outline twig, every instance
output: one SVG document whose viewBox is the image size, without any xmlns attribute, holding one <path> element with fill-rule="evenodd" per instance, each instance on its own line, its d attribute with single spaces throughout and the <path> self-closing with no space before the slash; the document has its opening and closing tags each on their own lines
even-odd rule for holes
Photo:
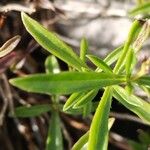
<svg viewBox="0 0 150 150">
<path fill-rule="evenodd" d="M 5 115 L 6 110 L 8 105 L 8 101 L 5 95 L 4 96 L 4 92 L 1 86 L 0 87 L 0 93 L 2 97 L 3 101 L 3 104 L 2 109 L 0 113 L 0 126 L 4 125 L 3 124 L 3 122 Z"/>
<path fill-rule="evenodd" d="M 64 124 L 63 123 L 62 121 L 61 124 L 61 125 L 64 136 L 68 142 L 68 149 L 71 149 L 72 145 L 73 142 L 71 137 L 68 132 Z"/>
<path fill-rule="evenodd" d="M 3 73 L 1 76 L 4 82 L 5 93 L 5 97 L 7 98 L 9 106 L 10 113 L 13 114 L 14 114 L 14 109 L 13 98 L 10 87 L 8 81 L 7 76 Z"/>
<path fill-rule="evenodd" d="M 127 114 L 123 113 L 111 112 L 110 113 L 110 117 L 114 117 L 114 118 L 122 120 L 126 120 L 135 122 L 145 125 L 149 125 L 144 122 L 139 118 L 132 115 Z"/>
<path fill-rule="evenodd" d="M 112 132 L 110 132 L 109 141 L 109 142 L 122 150 L 132 150 L 128 144 L 128 143 L 127 139 L 116 133 Z"/>
<path fill-rule="evenodd" d="M 14 90 L 12 91 L 13 93 L 13 97 L 21 104 L 26 106 L 30 106 L 30 105 L 27 101 L 20 97 L 18 93 Z"/>
<path fill-rule="evenodd" d="M 81 122 L 75 120 L 65 115 L 62 115 L 63 119 L 69 123 L 67 124 L 69 124 L 73 127 L 77 129 L 79 129 L 83 131 L 87 131 L 86 132 L 90 129 L 88 128 L 90 127 L 85 124 Z"/>
</svg>

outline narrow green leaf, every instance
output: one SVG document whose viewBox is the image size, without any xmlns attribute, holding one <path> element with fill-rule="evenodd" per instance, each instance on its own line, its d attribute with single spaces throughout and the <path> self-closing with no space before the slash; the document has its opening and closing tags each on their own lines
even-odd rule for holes
<svg viewBox="0 0 150 150">
<path fill-rule="evenodd" d="M 87 144 L 89 137 L 89 131 L 85 133 L 73 146 L 71 150 L 82 150 L 82 148 L 83 148 L 85 144 Z M 108 125 L 108 127 L 109 131 L 112 126 L 115 120 L 114 118 L 109 118 Z"/>
<path fill-rule="evenodd" d="M 83 108 L 81 107 L 82 108 L 72 109 L 72 108 L 65 110 L 66 115 L 67 114 L 76 115 L 82 115 L 83 113 Z M 92 102 L 91 104 L 92 108 L 91 109 L 91 113 L 95 112 L 96 109 L 98 105 L 98 102 Z M 65 112 L 63 110 L 63 106 L 65 105 L 59 104 L 59 110 L 61 110 L 61 112 Z"/>
<path fill-rule="evenodd" d="M 143 76 L 133 81 L 139 84 L 140 85 L 145 85 L 149 87 L 150 87 L 150 76 L 147 75 Z"/>
<path fill-rule="evenodd" d="M 90 60 L 91 62 L 101 69 L 105 72 L 108 73 L 112 73 L 112 70 L 103 60 L 96 56 L 92 55 L 86 55 Z"/>
<path fill-rule="evenodd" d="M 82 107 L 86 104 L 92 101 L 93 98 L 97 95 L 98 91 L 99 90 L 91 90 L 91 91 L 84 94 L 79 98 L 78 97 L 78 101 L 73 105 L 73 108 L 76 108 L 74 109 Z"/>
<path fill-rule="evenodd" d="M 117 86 L 113 86 L 114 88 L 113 96 L 126 107 L 130 110 L 136 114 L 147 123 L 150 124 L 150 104 L 147 102 L 136 96 L 131 94 L 130 96 L 122 87 Z"/>
<path fill-rule="evenodd" d="M 84 37 L 81 41 L 80 48 L 80 59 L 84 62 L 86 62 L 86 56 L 88 49 L 88 43 L 86 39 Z"/>
<path fill-rule="evenodd" d="M 123 47 L 123 45 L 117 48 L 107 55 L 107 56 L 104 60 L 104 61 L 108 66 L 115 62 L 119 57 L 122 51 Z"/>
<path fill-rule="evenodd" d="M 69 94 L 75 92 L 80 92 L 105 87 L 110 85 L 119 84 L 125 82 L 125 77 L 121 75 L 109 74 L 104 73 L 86 72 L 63 72 L 65 73 L 53 74 L 43 74 L 29 75 L 29 76 L 12 79 L 10 81 L 11 84 L 23 90 L 30 92 L 40 93 L 49 94 Z"/>
<path fill-rule="evenodd" d="M 129 52 L 127 53 L 127 57 L 126 61 L 125 66 L 127 77 L 127 78 L 130 77 L 131 74 L 134 66 L 135 64 L 135 60 L 136 60 L 134 51 L 132 51 L 134 50 L 130 48 Z"/>
<path fill-rule="evenodd" d="M 72 49 L 59 39 L 54 33 L 50 32 L 41 25 L 38 22 L 31 18 L 29 16 L 22 12 L 21 15 L 23 23 L 25 26 L 27 30 L 34 38 L 42 47 L 50 52 L 54 55 L 61 59 L 68 64 L 74 67 L 79 70 L 81 70 L 81 67 L 87 67 L 84 62 L 82 62 L 80 58 L 74 53 Z"/>
<path fill-rule="evenodd" d="M 15 115 L 17 117 L 35 117 L 41 115 L 43 113 L 50 111 L 51 109 L 50 105 L 46 104 L 41 104 L 43 105 L 28 106 L 23 106 L 15 108 L 14 116 Z"/>
<path fill-rule="evenodd" d="M 107 150 L 106 146 L 108 141 L 108 121 L 109 113 L 111 105 L 112 94 L 112 90 L 111 87 L 107 87 L 102 97 L 97 109 L 93 118 L 92 123 L 90 129 L 89 139 L 88 144 L 88 150 Z"/>
<path fill-rule="evenodd" d="M 72 107 L 78 100 L 79 99 L 85 94 L 80 92 L 78 93 L 73 93 L 67 100 L 63 108 L 63 111 L 66 111 Z"/>
<path fill-rule="evenodd" d="M 60 72 L 60 68 L 57 60 L 55 56 L 51 55 L 52 56 L 48 56 L 46 59 L 45 64 L 46 73 L 59 73 Z"/>
<path fill-rule="evenodd" d="M 135 16 L 141 14 L 142 15 L 146 15 L 150 13 L 150 2 L 146 2 L 148 3 L 145 3 L 141 5 L 140 5 L 129 12 L 130 17 L 131 16 Z"/>
<path fill-rule="evenodd" d="M 3 47 L 0 47 L 0 57 L 2 57 L 6 55 L 12 51 L 18 44 L 20 42 L 21 38 L 18 34 L 17 36 L 14 36 L 14 37 L 10 39 L 1 46 Z"/>
<path fill-rule="evenodd" d="M 51 120 L 49 124 L 49 128 L 48 135 L 46 143 L 46 150 L 63 150 L 63 141 L 61 129 L 61 122 L 58 112 L 53 112 L 51 116 Z"/>
<path fill-rule="evenodd" d="M 140 25 L 139 21 L 135 20 L 132 25 L 130 31 L 128 35 L 128 37 L 124 45 L 124 47 L 118 60 L 115 66 L 114 71 L 115 73 L 119 73 L 122 65 L 125 63 L 127 56 L 126 55 L 128 52 L 133 41 L 135 37 L 134 36 L 134 35 L 137 31 L 139 27 L 140 29 Z"/>
</svg>

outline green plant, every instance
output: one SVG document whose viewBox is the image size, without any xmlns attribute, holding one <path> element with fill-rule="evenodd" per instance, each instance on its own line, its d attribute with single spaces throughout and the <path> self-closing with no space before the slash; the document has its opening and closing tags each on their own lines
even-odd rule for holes
<svg viewBox="0 0 150 150">
<path fill-rule="evenodd" d="M 80 57 L 74 53 L 72 49 L 59 39 L 55 34 L 48 31 L 37 22 L 22 12 L 21 16 L 24 24 L 27 30 L 42 47 L 68 64 L 70 68 L 70 70 L 66 72 L 60 72 L 54 75 L 54 69 L 59 70 L 55 57 L 51 56 L 46 62 L 46 67 L 47 73 L 31 75 L 19 78 L 11 79 L 10 83 L 15 86 L 26 91 L 30 92 L 47 94 L 51 96 L 54 105 L 33 106 L 28 109 L 24 107 L 16 109 L 16 116 L 26 116 L 37 115 L 50 110 L 52 114 L 51 121 L 52 123 L 49 129 L 49 134 L 47 146 L 47 149 L 52 149 L 51 147 L 58 149 L 63 149 L 62 142 L 62 136 L 60 126 L 60 121 L 59 112 L 62 111 L 59 104 L 59 95 L 65 94 L 66 95 L 71 94 L 67 101 L 63 107 L 64 112 L 70 112 L 74 114 L 76 109 L 85 116 L 92 112 L 95 105 L 92 101 L 100 89 L 104 90 L 103 96 L 101 97 L 93 118 L 89 132 L 85 134 L 83 138 L 79 140 L 73 148 L 74 150 L 83 147 L 87 144 L 87 150 L 106 150 L 108 143 L 108 123 L 109 113 L 113 97 L 141 118 L 145 123 L 150 124 L 150 104 L 134 94 L 134 88 L 137 86 L 149 93 L 150 87 L 150 77 L 147 73 L 145 64 L 150 63 L 147 59 L 147 63 L 143 63 L 142 67 L 136 72 L 133 71 L 137 63 L 136 55 L 141 48 L 144 42 L 148 38 L 150 31 L 150 20 L 144 20 L 143 25 L 140 20 L 135 20 L 132 25 L 127 39 L 124 44 L 124 45 L 116 49 L 107 56 L 104 60 L 94 55 L 87 55 L 88 43 L 84 38 L 81 43 Z M 98 68 L 96 70 L 92 70 L 86 63 L 86 57 Z M 61 142 L 57 146 L 56 139 L 59 138 Z M 115 64 L 114 68 L 112 70 L 112 64 Z"/>
</svg>

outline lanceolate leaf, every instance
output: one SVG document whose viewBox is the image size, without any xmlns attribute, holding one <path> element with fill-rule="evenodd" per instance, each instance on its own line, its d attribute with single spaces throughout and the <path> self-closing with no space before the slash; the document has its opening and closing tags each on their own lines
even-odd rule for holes
<svg viewBox="0 0 150 150">
<path fill-rule="evenodd" d="M 135 20 L 132 25 L 130 31 L 128 35 L 128 37 L 124 45 L 124 47 L 118 60 L 115 66 L 114 71 L 115 73 L 119 73 L 121 68 L 122 68 L 122 66 L 125 62 L 127 58 L 126 54 L 129 52 L 131 45 L 135 37 L 135 34 L 140 27 L 140 25 L 139 21 Z"/>
<path fill-rule="evenodd" d="M 116 61 L 119 57 L 122 51 L 123 47 L 124 46 L 121 46 L 117 48 L 107 55 L 107 56 L 104 60 L 104 62 L 108 65 L 110 65 Z"/>
<path fill-rule="evenodd" d="M 21 89 L 31 92 L 39 93 L 52 94 L 69 94 L 75 92 L 87 91 L 88 90 L 100 88 L 111 85 L 118 84 L 125 82 L 125 77 L 123 76 L 112 74 L 101 73 L 89 72 L 63 72 L 65 73 L 53 74 L 41 74 L 31 75 L 24 77 L 12 79 L 10 81 L 11 84 Z"/>
<path fill-rule="evenodd" d="M 73 108 L 77 108 L 82 107 L 89 102 L 91 102 L 94 97 L 95 97 L 98 92 L 97 88 L 96 90 L 91 90 L 90 92 L 86 93 L 81 97 L 80 97 L 73 107 Z"/>
<path fill-rule="evenodd" d="M 43 105 L 28 106 L 24 106 L 18 107 L 16 108 L 14 114 L 16 115 L 14 116 L 21 117 L 33 117 L 41 115 L 43 113 L 50 111 L 51 109 L 50 105 L 46 104 L 41 104 Z"/>
<path fill-rule="evenodd" d="M 130 110 L 136 114 L 147 123 L 150 124 L 150 104 L 147 102 L 138 97 L 135 97 L 137 96 L 130 94 L 132 95 L 127 94 L 129 93 L 121 87 L 117 86 L 112 86 L 114 87 L 114 91 L 113 96 L 126 107 Z"/>
<path fill-rule="evenodd" d="M 54 55 L 61 59 L 68 64 L 74 67 L 79 70 L 81 70 L 81 66 L 86 68 L 85 62 L 84 64 L 79 57 L 74 53 L 72 49 L 59 39 L 54 33 L 50 32 L 44 28 L 44 27 L 34 20 L 24 13 L 22 13 L 21 16 L 22 16 L 22 20 L 27 30 L 35 39 L 41 46 L 50 52 Z"/>
<path fill-rule="evenodd" d="M 105 72 L 108 73 L 112 73 L 112 70 L 103 60 L 96 56 L 92 55 L 87 55 L 87 56 L 93 64 L 94 64 Z"/>
<path fill-rule="evenodd" d="M 83 60 L 84 63 L 86 60 L 86 56 L 88 49 L 88 43 L 86 39 L 84 37 L 81 41 L 80 48 L 80 59 Z"/>
<path fill-rule="evenodd" d="M 81 92 L 77 93 L 73 93 L 67 100 L 63 108 L 63 111 L 65 111 L 72 107 L 76 102 L 79 102 L 77 101 L 85 95 L 85 93 Z"/>
<path fill-rule="evenodd" d="M 104 93 L 98 106 L 94 116 L 93 119 L 90 129 L 90 131 L 88 143 L 88 150 L 107 150 L 108 134 L 108 121 L 109 113 L 111 105 L 112 94 L 112 90 L 111 87 L 107 87 Z"/>
<path fill-rule="evenodd" d="M 140 5 L 132 10 L 132 11 L 129 12 L 129 15 L 134 16 L 141 14 L 144 15 L 145 14 L 149 14 L 150 12 L 150 2 L 146 2 L 148 3 L 145 3 L 141 5 Z"/>
<path fill-rule="evenodd" d="M 61 123 L 60 118 L 58 112 L 52 112 L 51 119 L 49 126 L 48 137 L 47 136 L 46 146 L 46 150 L 63 150 L 63 141 L 61 129 Z"/>
</svg>

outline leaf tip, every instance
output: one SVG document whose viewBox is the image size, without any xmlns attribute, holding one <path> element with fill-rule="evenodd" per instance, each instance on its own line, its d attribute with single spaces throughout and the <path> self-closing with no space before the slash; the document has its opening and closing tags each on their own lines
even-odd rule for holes
<svg viewBox="0 0 150 150">
<path fill-rule="evenodd" d="M 26 21 L 24 21 L 30 17 L 24 12 L 21 12 L 21 18 L 24 25 L 26 24 Z"/>
<path fill-rule="evenodd" d="M 63 110 L 63 112 L 66 112 L 70 107 L 68 105 L 64 105 Z"/>
<path fill-rule="evenodd" d="M 14 83 L 16 83 L 15 79 L 10 79 L 9 82 L 11 85 L 15 86 L 16 84 Z"/>
<path fill-rule="evenodd" d="M 23 18 L 27 16 L 27 14 L 23 12 L 21 12 L 21 17 Z"/>
</svg>

